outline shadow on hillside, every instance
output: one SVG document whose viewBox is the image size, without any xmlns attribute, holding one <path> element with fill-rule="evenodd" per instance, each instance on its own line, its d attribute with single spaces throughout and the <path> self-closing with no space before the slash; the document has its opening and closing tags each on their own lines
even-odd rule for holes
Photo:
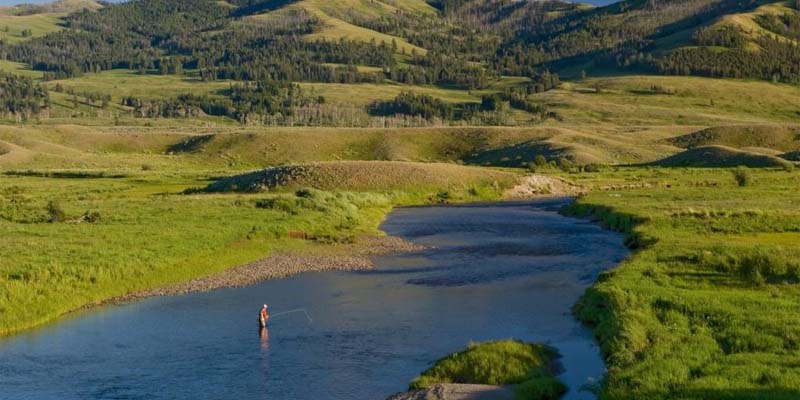
<svg viewBox="0 0 800 400">
<path fill-rule="evenodd" d="M 560 149 L 555 149 L 551 144 L 534 141 L 529 141 L 493 149 L 480 151 L 464 157 L 463 161 L 468 164 L 475 165 L 491 166 L 514 167 L 519 167 L 526 163 L 533 162 L 537 155 L 543 155 L 548 161 L 566 156 L 566 152 Z"/>
<path fill-rule="evenodd" d="M 213 134 L 204 135 L 192 136 L 167 147 L 166 151 L 168 154 L 181 153 L 192 153 L 200 151 L 204 145 L 214 139 L 215 135 Z"/>
</svg>

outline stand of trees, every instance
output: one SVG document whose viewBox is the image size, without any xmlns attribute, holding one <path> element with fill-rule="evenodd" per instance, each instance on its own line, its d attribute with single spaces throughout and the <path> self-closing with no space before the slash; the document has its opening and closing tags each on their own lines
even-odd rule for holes
<svg viewBox="0 0 800 400">
<path fill-rule="evenodd" d="M 37 115 L 41 112 L 49 107 L 50 101 L 48 91 L 40 85 L 35 83 L 29 78 L 0 72 L 0 110 L 3 114 L 25 118 Z"/>
<path fill-rule="evenodd" d="M 228 98 L 215 98 L 186 94 L 173 99 L 149 100 L 133 97 L 125 97 L 121 104 L 133 108 L 135 116 L 153 118 L 175 118 L 196 117 L 202 115 L 227 116 L 244 123 L 259 116 L 291 115 L 298 108 L 324 103 L 324 98 L 320 97 L 315 98 L 305 95 L 303 91 L 298 85 L 282 81 L 260 81 L 233 84 L 228 91 Z"/>
</svg>

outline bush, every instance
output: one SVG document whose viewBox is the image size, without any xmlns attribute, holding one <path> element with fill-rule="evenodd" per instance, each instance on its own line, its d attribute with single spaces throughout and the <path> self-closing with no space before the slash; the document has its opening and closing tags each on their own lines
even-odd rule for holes
<svg viewBox="0 0 800 400">
<path fill-rule="evenodd" d="M 588 164 L 584 166 L 583 171 L 585 172 L 592 173 L 596 173 L 601 171 L 601 166 L 598 164 Z"/>
<path fill-rule="evenodd" d="M 101 215 L 99 212 L 95 211 L 87 211 L 82 217 L 84 221 L 91 223 L 97 223 L 101 221 Z"/>
<path fill-rule="evenodd" d="M 751 173 L 747 167 L 741 166 L 733 171 L 734 178 L 739 187 L 743 187 L 748 186 L 752 184 L 752 177 Z"/>
<path fill-rule="evenodd" d="M 574 163 L 568 159 L 563 157 L 558 159 L 558 168 L 566 172 L 568 172 L 574 167 Z"/>
<path fill-rule="evenodd" d="M 536 166 L 543 166 L 547 164 L 547 159 L 542 155 L 540 154 L 536 156 L 533 161 Z"/>
<path fill-rule="evenodd" d="M 66 219 L 65 213 L 58 203 L 54 201 L 50 201 L 47 206 L 46 209 L 48 217 L 48 221 L 51 223 L 55 223 L 62 222 Z"/>
</svg>

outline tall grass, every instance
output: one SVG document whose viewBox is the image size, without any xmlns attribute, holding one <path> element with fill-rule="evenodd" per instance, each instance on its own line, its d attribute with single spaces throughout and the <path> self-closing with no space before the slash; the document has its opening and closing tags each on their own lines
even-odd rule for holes
<svg viewBox="0 0 800 400">
<path fill-rule="evenodd" d="M 463 351 L 455 353 L 437 361 L 433 366 L 424 372 L 411 383 L 411 389 L 427 388 L 439 383 L 461 383 L 499 385 L 514 385 L 515 398 L 531 400 L 540 400 L 557 399 L 566 391 L 566 387 L 556 379 L 558 353 L 552 348 L 544 345 L 527 343 L 511 340 L 503 340 L 480 343 L 472 343 Z"/>
<path fill-rule="evenodd" d="M 628 188 L 607 192 L 595 192 L 579 200 L 569 211 L 579 215 L 593 216 L 632 237 L 647 238 L 631 258 L 615 269 L 602 275 L 575 308 L 576 314 L 595 329 L 608 364 L 608 377 L 601 399 L 800 399 L 800 369 L 792 367 L 800 362 L 800 324 L 796 323 L 800 300 L 798 269 L 800 234 L 800 175 L 789 171 L 751 169 L 752 183 L 741 188 L 725 171 L 694 169 L 670 170 L 631 168 L 619 168 L 593 175 L 570 176 L 574 180 L 593 186 L 611 186 L 635 176 L 638 181 L 650 183 L 646 188 Z"/>
</svg>

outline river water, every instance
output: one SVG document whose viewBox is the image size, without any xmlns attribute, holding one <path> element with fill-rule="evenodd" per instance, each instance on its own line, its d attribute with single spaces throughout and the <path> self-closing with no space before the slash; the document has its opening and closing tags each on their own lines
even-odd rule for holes
<svg viewBox="0 0 800 400">
<path fill-rule="evenodd" d="M 463 348 L 470 341 L 510 338 L 547 342 L 562 352 L 563 380 L 571 389 L 566 399 L 591 399 L 592 393 L 576 389 L 601 377 L 605 369 L 590 333 L 571 316 L 570 308 L 599 273 L 619 263 L 627 254 L 621 237 L 586 221 L 564 217 L 555 212 L 566 200 L 550 200 L 527 203 L 507 203 L 445 207 L 399 208 L 390 214 L 381 229 L 434 248 L 420 252 L 379 258 L 375 271 L 310 273 L 247 287 L 153 299 L 78 313 L 62 321 L 0 341 L 0 399 L 32 399 L 380 399 L 406 388 L 409 382 L 436 359 Z M 267 332 L 257 330 L 256 317 L 261 303 L 269 303 L 272 314 L 302 308 L 309 314 L 298 312 L 273 317 Z"/>
</svg>

